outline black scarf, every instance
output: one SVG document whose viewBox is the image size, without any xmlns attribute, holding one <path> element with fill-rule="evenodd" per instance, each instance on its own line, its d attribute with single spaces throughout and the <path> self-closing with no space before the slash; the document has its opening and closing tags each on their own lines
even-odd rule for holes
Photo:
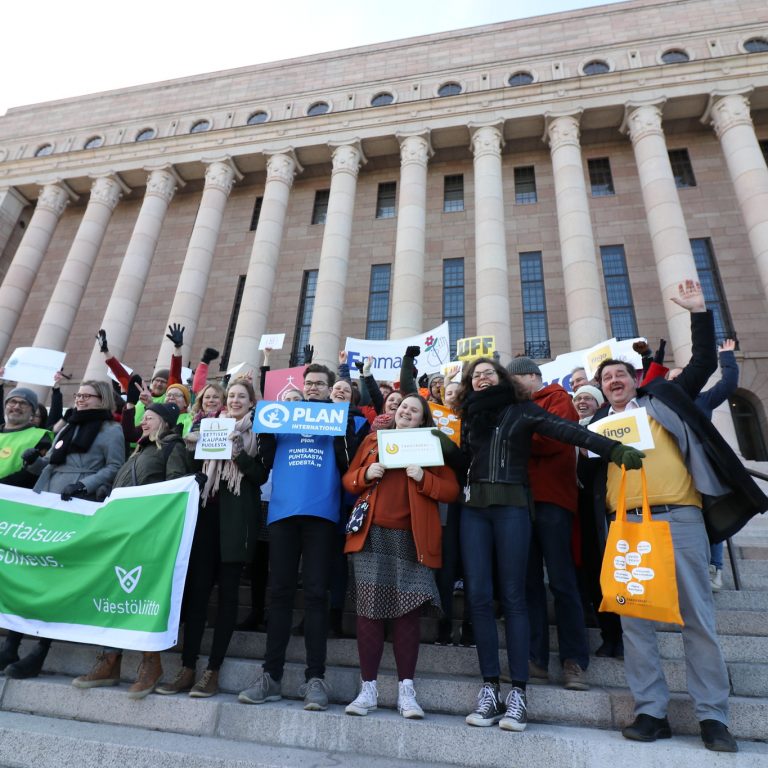
<svg viewBox="0 0 768 768">
<path fill-rule="evenodd" d="M 514 390 L 508 384 L 500 384 L 473 392 L 467 397 L 462 409 L 472 431 L 477 432 L 489 431 L 497 425 L 504 410 L 509 406 L 517 403 L 518 399 Z"/>
<path fill-rule="evenodd" d="M 67 423 L 56 436 L 54 446 L 48 455 L 50 464 L 57 465 L 64 464 L 69 453 L 74 452 L 82 453 L 88 451 L 99 433 L 104 422 L 113 421 L 113 414 L 107 409 L 87 409 L 82 411 L 74 410 L 66 417 Z"/>
</svg>

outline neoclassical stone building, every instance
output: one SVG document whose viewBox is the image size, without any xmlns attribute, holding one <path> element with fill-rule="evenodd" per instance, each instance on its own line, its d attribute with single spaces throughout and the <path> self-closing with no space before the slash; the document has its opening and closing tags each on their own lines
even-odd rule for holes
<svg viewBox="0 0 768 768">
<path fill-rule="evenodd" d="M 453 336 L 493 334 L 503 358 L 522 351 L 542 360 L 614 335 L 669 339 L 668 358 L 684 364 L 690 351 L 687 315 L 669 300 L 679 281 L 698 272 L 722 337 L 738 336 L 743 380 L 733 413 L 745 457 L 765 460 L 768 383 L 768 8 L 764 0 L 633 0 L 613 5 L 387 43 L 11 109 L 0 121 L 0 359 L 18 345 L 36 345 L 66 350 L 69 372 L 103 375 L 93 333 L 105 326 L 115 355 L 145 374 L 171 353 L 163 337 L 168 321 L 186 325 L 185 355 L 193 362 L 206 345 L 223 349 L 224 362 L 259 364 L 258 341 L 264 332 L 287 332 L 286 347 L 271 361 L 277 366 L 300 362 L 303 344 L 313 342 L 317 359 L 333 363 L 346 335 L 381 338 L 412 335 L 449 319 Z"/>
</svg>

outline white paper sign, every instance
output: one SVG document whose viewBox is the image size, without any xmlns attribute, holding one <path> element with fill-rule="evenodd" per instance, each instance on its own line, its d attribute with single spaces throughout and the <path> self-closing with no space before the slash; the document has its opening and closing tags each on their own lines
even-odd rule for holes
<svg viewBox="0 0 768 768">
<path fill-rule="evenodd" d="M 195 459 L 231 459 L 233 445 L 229 437 L 234 430 L 236 419 L 232 418 L 205 418 L 200 421 L 200 437 L 196 444 L 195 453 Z"/>
<path fill-rule="evenodd" d="M 463 369 L 463 361 L 452 361 L 441 366 L 440 372 L 444 376 L 445 384 L 452 382 L 460 383 Z"/>
<path fill-rule="evenodd" d="M 442 466 L 444 462 L 440 441 L 438 437 L 432 434 L 430 428 L 416 428 L 414 429 L 383 429 L 377 431 L 378 445 L 378 461 L 388 468 L 401 468 L 409 465 L 426 466 Z"/>
<path fill-rule="evenodd" d="M 30 347 L 19 347 L 12 352 L 5 366 L 4 379 L 11 381 L 15 381 L 21 384 L 33 384 L 41 386 L 53 386 L 55 382 L 54 376 L 62 367 L 67 353 L 49 349 Z"/>
<path fill-rule="evenodd" d="M 643 451 L 652 450 L 655 446 L 651 432 L 646 409 L 643 407 L 616 413 L 588 425 L 589 430 L 596 433 Z"/>
<path fill-rule="evenodd" d="M 258 348 L 260 350 L 268 349 L 279 350 L 283 348 L 285 337 L 285 333 L 281 333 L 277 334 L 266 334 L 262 335 Z"/>
<path fill-rule="evenodd" d="M 610 358 L 628 362 L 634 366 L 636 370 L 642 370 L 642 358 L 633 348 L 633 344 L 637 341 L 647 341 L 642 337 L 618 341 L 614 338 L 602 342 L 585 351 L 584 364 L 588 378 L 593 378 L 600 363 L 604 360 Z"/>
</svg>

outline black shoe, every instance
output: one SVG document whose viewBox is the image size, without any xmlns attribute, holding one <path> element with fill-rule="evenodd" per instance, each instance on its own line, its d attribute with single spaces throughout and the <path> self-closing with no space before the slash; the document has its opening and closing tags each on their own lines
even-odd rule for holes
<svg viewBox="0 0 768 768">
<path fill-rule="evenodd" d="M 452 641 L 452 627 L 451 622 L 448 622 L 441 620 L 438 627 L 438 633 L 437 638 L 434 643 L 435 645 L 444 646 L 450 645 Z"/>
<path fill-rule="evenodd" d="M 19 661 L 18 646 L 14 647 L 9 644 L 7 640 L 0 651 L 0 671 L 5 669 L 9 665 Z"/>
<path fill-rule="evenodd" d="M 621 660 L 624 658 L 624 651 L 623 640 L 619 639 L 618 641 L 606 640 L 599 646 L 595 653 L 595 656 L 601 658 L 615 658 Z"/>
<path fill-rule="evenodd" d="M 236 631 L 257 631 L 262 622 L 258 620 L 254 613 L 250 613 L 245 619 L 236 625 Z"/>
<path fill-rule="evenodd" d="M 42 649 L 38 647 L 29 654 L 17 662 L 8 665 L 5 669 L 5 674 L 7 678 L 18 679 L 26 679 L 36 677 L 40 674 L 44 662 L 49 648 Z"/>
<path fill-rule="evenodd" d="M 700 726 L 701 738 L 706 748 L 713 751 L 735 753 L 739 751 L 737 742 L 723 723 L 717 720 L 711 719 L 706 719 L 700 722 Z"/>
<path fill-rule="evenodd" d="M 652 742 L 658 739 L 666 739 L 671 738 L 671 730 L 667 718 L 658 718 L 645 714 L 638 714 L 633 723 L 622 730 L 622 735 L 627 739 L 644 742 Z"/>
<path fill-rule="evenodd" d="M 464 622 L 462 625 L 460 634 L 459 643 L 461 646 L 468 647 L 476 647 L 473 626 L 470 622 Z"/>
</svg>

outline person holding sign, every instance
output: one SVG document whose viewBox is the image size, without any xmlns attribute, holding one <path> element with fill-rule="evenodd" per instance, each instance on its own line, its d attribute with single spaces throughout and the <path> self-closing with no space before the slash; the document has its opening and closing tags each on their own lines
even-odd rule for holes
<svg viewBox="0 0 768 768">
<path fill-rule="evenodd" d="M 623 360 L 607 359 L 598 368 L 596 377 L 609 404 L 608 415 L 645 407 L 655 447 L 647 458 L 648 494 L 653 520 L 669 521 L 672 538 L 689 690 L 706 749 L 735 753 L 739 747 L 728 729 L 729 676 L 716 635 L 714 607 L 709 578 L 709 541 L 718 542 L 740 530 L 752 516 L 768 509 L 768 500 L 719 432 L 695 404 L 695 399 L 717 367 L 713 314 L 706 309 L 701 286 L 690 279 L 679 286 L 673 301 L 691 313 L 692 358 L 673 382 L 658 377 L 637 388 L 634 368 Z M 669 697 L 658 648 L 654 622 L 622 616 L 627 682 L 635 700 L 635 721 L 621 731 L 625 738 L 647 742 L 672 736 L 667 714 Z M 594 484 L 595 509 L 597 516 L 616 509 L 621 480 L 619 471 L 604 465 Z M 629 522 L 637 522 L 643 497 L 639 479 L 630 475 L 627 480 L 626 503 Z"/>
<path fill-rule="evenodd" d="M 446 466 L 421 467 L 412 464 L 402 469 L 388 469 L 379 460 L 376 433 L 365 438 L 343 479 L 345 490 L 366 500 L 369 508 L 360 530 L 348 534 L 345 550 L 351 557 L 357 620 L 357 639 L 362 681 L 360 695 L 344 710 L 351 715 L 366 715 L 377 708 L 377 674 L 383 651 L 386 619 L 392 619 L 394 626 L 393 646 L 399 681 L 398 710 L 406 718 L 422 718 L 424 714 L 416 699 L 413 683 L 420 641 L 419 622 L 422 605 L 429 604 L 439 607 L 440 601 L 433 570 L 441 566 L 441 525 L 437 502 L 453 502 L 460 491 L 453 471 Z M 435 426 L 427 401 L 417 395 L 406 395 L 394 415 L 394 429 L 409 429 Z"/>
<path fill-rule="evenodd" d="M 529 643 L 529 622 L 525 596 L 528 554 L 531 535 L 531 500 L 529 491 L 528 466 L 533 435 L 537 433 L 564 442 L 585 447 L 619 464 L 634 468 L 641 466 L 642 453 L 598 435 L 546 411 L 519 395 L 509 373 L 496 360 L 479 358 L 464 367 L 460 394 L 462 423 L 461 449 L 469 467 L 461 516 L 462 553 L 465 571 L 465 594 L 469 602 L 483 683 L 475 710 L 467 716 L 466 723 L 476 726 L 490 726 L 498 723 L 503 730 L 523 731 L 527 724 L 526 684 L 528 679 Z M 498 566 L 498 595 L 504 610 L 507 654 L 513 687 L 503 704 L 499 684 L 499 646 L 494 608 L 493 557 Z"/>
</svg>

